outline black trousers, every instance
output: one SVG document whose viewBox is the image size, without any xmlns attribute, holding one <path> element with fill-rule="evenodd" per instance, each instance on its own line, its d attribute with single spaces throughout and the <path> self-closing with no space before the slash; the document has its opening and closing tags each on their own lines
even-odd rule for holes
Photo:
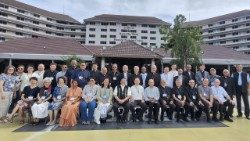
<svg viewBox="0 0 250 141">
<path fill-rule="evenodd" d="M 242 88 L 243 87 L 239 86 L 237 87 L 236 88 L 236 97 L 237 105 L 238 115 L 242 115 L 241 106 L 241 96 L 242 98 L 244 103 L 245 111 L 245 116 L 248 117 L 249 117 L 249 105 L 248 94 L 247 92 L 243 92 L 242 89 Z"/>
<path fill-rule="evenodd" d="M 213 105 L 212 109 L 210 108 L 209 107 L 209 106 L 206 102 L 202 100 L 202 102 L 204 106 L 203 105 L 203 110 L 206 114 L 207 118 L 207 120 L 210 120 L 211 119 L 210 114 L 210 109 L 212 110 L 213 114 L 213 118 L 216 118 L 217 116 L 217 112 L 219 108 L 219 102 L 218 101 L 214 99 L 213 101 Z"/>
<path fill-rule="evenodd" d="M 152 118 L 152 114 L 154 119 L 156 121 L 158 121 L 158 117 L 160 105 L 159 102 L 154 102 L 146 101 L 146 103 L 149 109 L 148 118 L 150 122 Z"/>
<path fill-rule="evenodd" d="M 185 102 L 184 106 L 182 106 L 180 102 L 176 101 L 174 102 L 176 106 L 175 112 L 176 110 L 176 117 L 177 121 L 181 119 L 182 117 L 182 119 L 186 119 L 187 117 L 187 115 L 185 114 L 187 110 L 188 112 L 188 107 Z"/>
<path fill-rule="evenodd" d="M 219 104 L 219 110 L 218 108 L 221 117 L 229 117 L 230 116 L 230 112 L 233 111 L 234 105 L 231 104 L 229 100 L 225 101 L 223 104 Z M 217 110 L 216 112 L 218 112 Z"/>
<path fill-rule="evenodd" d="M 143 102 L 140 100 L 136 100 L 130 103 L 130 110 L 132 114 L 132 116 L 135 120 L 137 118 L 142 119 L 142 117 L 147 108 L 147 104 L 146 106 L 145 102 Z M 141 109 L 138 115 L 136 115 L 135 110 L 136 105 L 137 106 L 140 106 L 141 108 Z"/>
<path fill-rule="evenodd" d="M 14 97 L 13 98 L 11 102 L 11 104 L 8 110 L 8 113 L 11 114 L 14 108 L 17 103 L 21 98 L 20 91 L 16 91 L 16 96 Z"/>
<path fill-rule="evenodd" d="M 195 117 L 197 119 L 198 118 L 199 119 L 201 117 L 202 113 L 204 107 L 201 105 L 200 106 L 198 101 L 195 101 L 193 106 L 190 105 L 190 103 L 186 103 L 186 104 L 188 107 L 185 114 L 187 118 L 190 113 L 191 116 L 192 121 Z"/>
<path fill-rule="evenodd" d="M 119 102 L 114 102 L 113 105 L 113 110 L 115 115 L 117 119 L 121 119 L 121 117 L 124 121 L 125 119 L 126 121 L 127 117 L 129 110 L 129 102 L 125 102 L 121 104 L 117 103 Z M 124 109 L 122 117 L 119 113 L 118 108 L 119 108 L 121 105 Z"/>
<path fill-rule="evenodd" d="M 172 104 L 171 102 L 170 104 L 171 100 L 167 98 L 162 98 L 158 101 L 160 102 L 161 110 L 161 117 L 165 117 L 164 116 L 165 111 L 169 119 L 172 119 L 174 110 L 175 110 L 176 106 L 172 100 Z"/>
</svg>

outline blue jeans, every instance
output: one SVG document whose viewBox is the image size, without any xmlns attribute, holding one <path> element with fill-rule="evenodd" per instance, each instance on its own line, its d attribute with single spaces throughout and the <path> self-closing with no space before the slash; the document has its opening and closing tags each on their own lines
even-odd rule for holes
<svg viewBox="0 0 250 141">
<path fill-rule="evenodd" d="M 93 121 L 94 119 L 93 114 L 94 116 L 94 112 L 96 105 L 96 101 L 94 100 L 92 101 L 88 103 L 87 103 L 84 101 L 83 100 L 80 104 L 80 115 L 81 121 Z M 88 113 L 87 111 L 88 108 Z"/>
</svg>

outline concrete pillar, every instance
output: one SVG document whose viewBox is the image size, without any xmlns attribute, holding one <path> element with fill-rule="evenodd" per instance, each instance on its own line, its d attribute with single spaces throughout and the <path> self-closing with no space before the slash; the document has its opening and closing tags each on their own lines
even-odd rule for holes
<svg viewBox="0 0 250 141">
<path fill-rule="evenodd" d="M 10 57 L 9 61 L 9 65 L 12 65 L 12 59 Z"/>
<path fill-rule="evenodd" d="M 103 56 L 101 59 L 101 68 L 105 67 L 105 58 Z"/>
<path fill-rule="evenodd" d="M 151 59 L 151 66 L 154 65 L 155 65 L 155 59 Z"/>
<path fill-rule="evenodd" d="M 227 70 L 228 69 L 230 73 L 231 71 L 230 70 L 231 68 L 229 63 Z"/>
</svg>

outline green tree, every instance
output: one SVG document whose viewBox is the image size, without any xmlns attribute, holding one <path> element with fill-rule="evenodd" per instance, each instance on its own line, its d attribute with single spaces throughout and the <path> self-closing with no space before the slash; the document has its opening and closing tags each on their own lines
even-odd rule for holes
<svg viewBox="0 0 250 141">
<path fill-rule="evenodd" d="M 79 63 L 86 62 L 79 57 L 75 55 L 71 55 L 69 56 L 62 57 L 62 59 L 66 64 L 66 65 L 70 66 L 71 65 L 71 61 L 74 60 L 76 60 L 78 63 L 79 66 Z"/>
<path fill-rule="evenodd" d="M 201 48 L 200 46 L 202 42 L 201 30 L 200 27 L 192 26 L 185 26 L 184 23 L 186 19 L 184 15 L 177 15 L 175 19 L 174 20 L 174 24 L 172 28 L 169 26 L 163 26 L 160 28 L 160 32 L 163 36 L 163 40 L 166 42 L 161 47 L 166 49 L 167 52 L 167 50 L 171 50 L 171 56 L 177 59 L 172 61 L 172 62 L 177 64 L 183 68 L 185 69 L 186 65 L 189 64 L 197 65 L 197 64 L 201 63 Z"/>
</svg>

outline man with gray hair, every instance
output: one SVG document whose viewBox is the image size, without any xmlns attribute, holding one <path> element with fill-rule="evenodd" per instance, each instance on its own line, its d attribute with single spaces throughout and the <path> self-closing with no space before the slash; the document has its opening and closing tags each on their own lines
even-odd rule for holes
<svg viewBox="0 0 250 141">
<path fill-rule="evenodd" d="M 161 78 L 160 74 L 157 73 L 157 69 L 156 65 L 152 65 L 151 68 L 151 73 L 148 74 L 146 78 L 146 85 L 148 88 L 149 84 L 148 83 L 149 79 L 153 79 L 154 81 L 155 86 L 158 87 L 160 84 Z"/>
</svg>

